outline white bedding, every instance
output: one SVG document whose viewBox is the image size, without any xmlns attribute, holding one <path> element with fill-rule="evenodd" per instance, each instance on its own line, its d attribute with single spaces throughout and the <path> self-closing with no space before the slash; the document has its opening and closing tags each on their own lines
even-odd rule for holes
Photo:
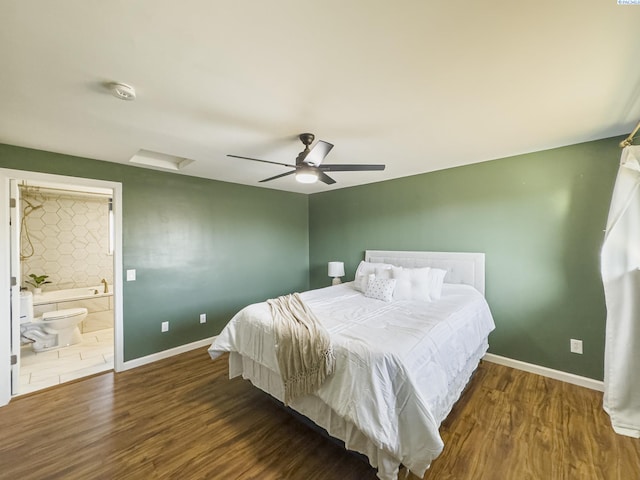
<svg viewBox="0 0 640 480">
<path fill-rule="evenodd" d="M 420 477 L 444 447 L 437 429 L 453 406 L 479 358 L 487 349 L 487 336 L 494 326 L 490 311 L 482 295 L 471 286 L 444 284 L 442 298 L 434 303 L 409 300 L 386 302 L 365 297 L 349 283 L 303 293 L 302 297 L 330 333 L 336 360 L 336 371 L 314 394 L 337 415 L 356 427 L 376 447 Z M 271 318 L 266 302 L 247 306 L 235 316 L 216 339 L 208 351 L 214 359 L 225 351 L 235 352 L 270 371 L 278 373 Z M 380 478 L 390 478 L 389 466 L 386 472 L 379 472 Z M 368 454 L 374 466 L 381 463 Z"/>
</svg>

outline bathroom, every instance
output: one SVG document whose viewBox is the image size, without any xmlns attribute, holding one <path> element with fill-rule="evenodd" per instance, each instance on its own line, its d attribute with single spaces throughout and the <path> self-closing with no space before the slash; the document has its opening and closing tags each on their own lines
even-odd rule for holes
<svg viewBox="0 0 640 480">
<path fill-rule="evenodd" d="M 18 394 L 25 394 L 114 368 L 114 342 L 113 259 L 114 237 L 112 190 L 79 186 L 28 182 L 19 183 L 20 199 L 20 238 L 21 300 L 26 301 L 20 311 L 32 309 L 33 325 L 38 326 L 38 322 L 65 312 L 73 312 L 78 315 L 73 330 L 72 340 L 65 340 L 60 344 L 39 342 L 40 338 L 48 335 L 43 331 L 37 336 L 21 325 L 20 374 Z"/>
</svg>

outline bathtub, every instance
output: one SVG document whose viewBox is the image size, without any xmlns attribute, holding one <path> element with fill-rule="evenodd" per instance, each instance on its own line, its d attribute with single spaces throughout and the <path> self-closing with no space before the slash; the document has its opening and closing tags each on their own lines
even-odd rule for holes
<svg viewBox="0 0 640 480">
<path fill-rule="evenodd" d="M 112 297 L 112 285 L 109 284 L 108 293 L 104 293 L 104 284 L 99 286 L 91 287 L 85 287 L 70 289 L 46 291 L 41 293 L 43 294 L 33 295 L 33 302 L 34 306 L 38 305 L 80 300 L 89 298 Z"/>
<path fill-rule="evenodd" d="M 108 293 L 104 293 L 104 285 L 60 290 L 45 291 L 40 294 L 33 296 L 34 314 L 37 317 L 46 312 L 74 308 L 87 308 L 88 314 L 86 318 L 82 323 L 80 327 L 82 333 L 86 333 L 109 328 L 113 328 L 113 295 L 112 285 L 108 285 Z"/>
</svg>

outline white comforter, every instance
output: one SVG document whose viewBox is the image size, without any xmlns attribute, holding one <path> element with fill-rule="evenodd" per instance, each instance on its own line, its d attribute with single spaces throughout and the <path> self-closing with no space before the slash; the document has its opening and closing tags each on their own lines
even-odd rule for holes
<svg viewBox="0 0 640 480">
<path fill-rule="evenodd" d="M 469 358 L 480 349 L 487 349 L 487 336 L 495 326 L 485 298 L 476 290 L 466 285 L 444 285 L 442 298 L 436 302 L 404 301 L 385 302 L 365 297 L 349 283 L 303 293 L 302 298 L 330 333 L 336 358 L 335 372 L 315 393 L 339 415 L 353 423 L 381 449 L 388 452 L 420 477 L 444 447 L 438 429 L 461 392 L 450 387 L 454 379 L 466 365 Z M 232 351 L 248 357 L 278 373 L 271 316 L 266 302 L 247 306 L 234 317 L 215 340 L 209 350 L 211 357 L 216 359 L 223 351 Z"/>
</svg>

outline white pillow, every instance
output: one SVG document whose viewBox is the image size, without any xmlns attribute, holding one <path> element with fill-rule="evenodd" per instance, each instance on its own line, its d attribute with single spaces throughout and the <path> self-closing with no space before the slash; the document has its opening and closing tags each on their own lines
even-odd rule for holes
<svg viewBox="0 0 640 480">
<path fill-rule="evenodd" d="M 394 299 L 399 300 L 412 300 L 431 301 L 430 292 L 432 281 L 430 273 L 432 269 L 428 267 L 420 268 L 412 268 L 392 267 L 392 278 L 396 279 L 396 284 L 394 292 Z"/>
<path fill-rule="evenodd" d="M 431 300 L 439 300 L 441 297 L 442 289 L 444 281 L 447 271 L 442 269 L 431 268 L 429 274 L 430 278 L 429 293 Z"/>
<path fill-rule="evenodd" d="M 375 278 L 375 274 L 371 273 L 372 274 L 364 275 L 360 275 L 356 278 L 359 278 L 359 286 L 356 286 L 354 281 L 354 288 L 355 288 L 363 293 L 367 290 L 369 283 Z"/>
<path fill-rule="evenodd" d="M 366 290 L 368 282 L 369 282 L 369 274 L 360 274 L 356 273 L 354 280 L 354 288 L 359 291 L 364 293 Z M 370 275 L 374 275 L 373 273 Z"/>
<path fill-rule="evenodd" d="M 380 271 L 391 268 L 391 264 L 376 263 L 361 261 L 356 271 L 354 281 L 354 287 L 355 289 L 364 293 L 366 291 L 370 273 L 371 274 L 376 274 L 376 269 L 380 269 Z"/>
<path fill-rule="evenodd" d="M 375 277 L 378 278 L 388 279 L 393 278 L 392 275 L 392 266 L 387 267 L 376 267 L 375 270 Z"/>
<path fill-rule="evenodd" d="M 367 297 L 389 302 L 393 299 L 393 294 L 396 283 L 396 279 L 386 278 L 380 278 L 374 277 L 368 284 L 367 288 L 364 294 Z"/>
</svg>

